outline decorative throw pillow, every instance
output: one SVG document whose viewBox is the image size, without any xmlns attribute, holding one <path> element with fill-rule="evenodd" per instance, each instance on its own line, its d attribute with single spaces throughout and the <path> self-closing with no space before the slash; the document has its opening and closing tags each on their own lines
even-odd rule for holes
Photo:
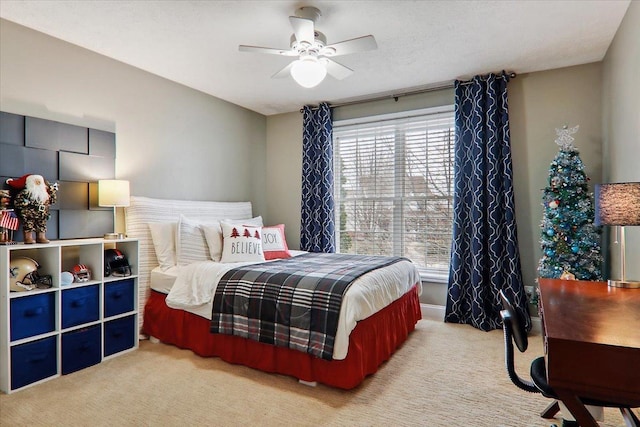
<svg viewBox="0 0 640 427">
<path fill-rule="evenodd" d="M 148 223 L 156 255 L 160 268 L 164 271 L 176 265 L 176 257 L 175 242 L 177 223 L 175 222 L 157 222 L 157 223 Z"/>
<path fill-rule="evenodd" d="M 289 250 L 286 242 L 284 229 L 285 229 L 284 223 L 273 226 L 265 227 L 262 228 L 262 243 L 265 260 L 279 259 L 284 258 L 289 258 L 292 256 Z"/>
<path fill-rule="evenodd" d="M 221 222 L 223 222 L 241 225 L 256 226 L 263 226 L 263 221 L 261 215 L 253 218 L 239 220 L 225 219 L 220 221 L 216 221 L 201 225 L 201 228 L 204 234 L 209 250 L 210 256 L 213 261 L 220 261 L 221 259 L 223 247 L 223 239 L 222 235 Z"/>
<path fill-rule="evenodd" d="M 194 262 L 202 261 L 206 261 L 210 259 L 209 250 L 203 232 L 201 231 L 199 221 L 189 219 L 181 215 L 177 225 L 176 248 L 176 259 L 178 267 L 190 264 Z"/>
<path fill-rule="evenodd" d="M 209 223 L 200 225 L 200 228 L 204 235 L 209 251 L 210 256 L 213 261 L 219 262 L 221 258 L 223 244 L 222 240 L 222 236 L 221 221 L 214 221 Z"/>
<path fill-rule="evenodd" d="M 221 262 L 225 263 L 234 262 L 260 262 L 265 260 L 262 248 L 262 236 L 261 238 L 262 227 L 256 227 L 222 222 L 221 224 L 223 239 L 223 249 L 221 258 Z"/>
</svg>

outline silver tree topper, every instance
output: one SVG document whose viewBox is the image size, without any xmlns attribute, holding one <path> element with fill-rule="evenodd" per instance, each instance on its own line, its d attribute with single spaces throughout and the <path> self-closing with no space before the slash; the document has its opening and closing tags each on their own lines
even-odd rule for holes
<svg viewBox="0 0 640 427">
<path fill-rule="evenodd" d="M 567 151 L 574 150 L 575 148 L 573 144 L 574 139 L 571 135 L 575 134 L 579 128 L 579 124 L 574 127 L 570 128 L 565 125 L 560 129 L 556 128 L 556 133 L 558 138 L 554 141 L 559 145 L 562 150 Z"/>
</svg>

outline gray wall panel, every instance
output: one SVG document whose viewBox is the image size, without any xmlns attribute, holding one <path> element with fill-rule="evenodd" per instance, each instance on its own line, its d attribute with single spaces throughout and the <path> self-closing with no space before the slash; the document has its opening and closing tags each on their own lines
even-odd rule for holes
<svg viewBox="0 0 640 427">
<path fill-rule="evenodd" d="M 92 155 L 104 157 L 109 157 L 115 160 L 116 150 L 115 134 L 110 132 L 103 131 L 95 129 L 89 129 L 89 154 Z"/>
<path fill-rule="evenodd" d="M 58 153 L 55 151 L 30 148 L 25 148 L 24 157 L 24 169 L 25 173 L 37 174 L 42 176 L 49 181 L 53 182 L 58 180 Z"/>
<path fill-rule="evenodd" d="M 89 195 L 89 183 L 84 182 L 59 181 L 58 201 L 59 209 L 62 210 L 79 210 L 88 209 Z"/>
<path fill-rule="evenodd" d="M 113 179 L 115 175 L 115 134 L 108 132 L 43 119 L 0 112 L 0 188 L 7 189 L 11 188 L 5 182 L 7 178 L 18 178 L 28 173 L 42 175 L 50 182 L 59 182 L 58 201 L 50 206 L 51 217 L 47 225 L 47 238 L 52 239 L 99 237 L 106 233 L 113 231 L 113 209 L 97 207 L 97 179 Z M 23 241 L 23 234 L 21 229 L 14 234 L 14 241 Z"/>
<path fill-rule="evenodd" d="M 65 210 L 60 212 L 59 234 L 61 239 L 78 238 L 101 237 L 106 233 L 113 232 L 113 215 L 112 211 L 99 211 L 77 210 Z"/>
<path fill-rule="evenodd" d="M 24 140 L 25 118 L 24 116 L 3 112 L 0 112 L 0 143 L 19 145 L 24 146 Z"/>
<path fill-rule="evenodd" d="M 20 146 L 0 143 L 0 175 L 15 178 L 21 177 L 24 173 L 24 166 L 25 148 Z"/>
<path fill-rule="evenodd" d="M 26 117 L 25 128 L 25 145 L 29 147 L 46 149 L 56 151 L 67 151 L 79 153 L 88 154 L 88 130 L 87 128 L 31 117 Z"/>
<path fill-rule="evenodd" d="M 94 156 L 89 156 L 80 154 L 61 151 L 59 154 L 59 179 L 66 181 L 96 181 L 99 179 L 113 179 L 115 176 L 115 163 L 113 158 L 109 158 Z"/>
</svg>

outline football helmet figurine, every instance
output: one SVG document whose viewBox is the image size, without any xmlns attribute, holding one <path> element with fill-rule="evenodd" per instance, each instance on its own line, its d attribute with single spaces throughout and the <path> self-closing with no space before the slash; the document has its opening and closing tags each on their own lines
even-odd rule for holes
<svg viewBox="0 0 640 427">
<path fill-rule="evenodd" d="M 52 275 L 39 275 L 37 271 L 41 266 L 33 259 L 26 257 L 19 257 L 11 260 L 9 269 L 10 277 L 10 290 L 17 292 L 27 291 L 35 289 L 46 289 L 52 287 Z"/>
<path fill-rule="evenodd" d="M 89 269 L 83 264 L 78 264 L 73 267 L 72 272 L 74 278 L 74 282 L 80 283 L 84 282 L 88 282 L 91 278 L 91 273 Z"/>
<path fill-rule="evenodd" d="M 110 275 L 117 276 L 131 276 L 131 268 L 125 255 L 118 249 L 106 249 L 104 255 L 104 273 L 105 277 Z"/>
</svg>

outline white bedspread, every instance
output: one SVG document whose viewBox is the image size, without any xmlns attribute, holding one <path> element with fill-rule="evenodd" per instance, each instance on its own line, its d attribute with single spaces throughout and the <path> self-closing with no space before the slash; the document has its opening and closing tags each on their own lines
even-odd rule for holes
<svg viewBox="0 0 640 427">
<path fill-rule="evenodd" d="M 348 289 L 343 299 L 334 348 L 333 359 L 342 361 L 347 355 L 350 332 L 355 328 L 358 321 L 365 319 L 385 307 L 405 294 L 414 284 L 418 284 L 419 292 L 422 290 L 419 273 L 415 265 L 408 261 L 400 261 L 384 268 L 374 270 L 360 277 Z M 166 299 L 167 305 L 172 308 L 185 310 L 209 319 L 211 318 L 212 304 L 218 282 L 227 271 L 238 266 L 252 264 L 250 263 L 222 263 L 209 261 L 195 263 L 180 268 L 177 278 Z"/>
</svg>

